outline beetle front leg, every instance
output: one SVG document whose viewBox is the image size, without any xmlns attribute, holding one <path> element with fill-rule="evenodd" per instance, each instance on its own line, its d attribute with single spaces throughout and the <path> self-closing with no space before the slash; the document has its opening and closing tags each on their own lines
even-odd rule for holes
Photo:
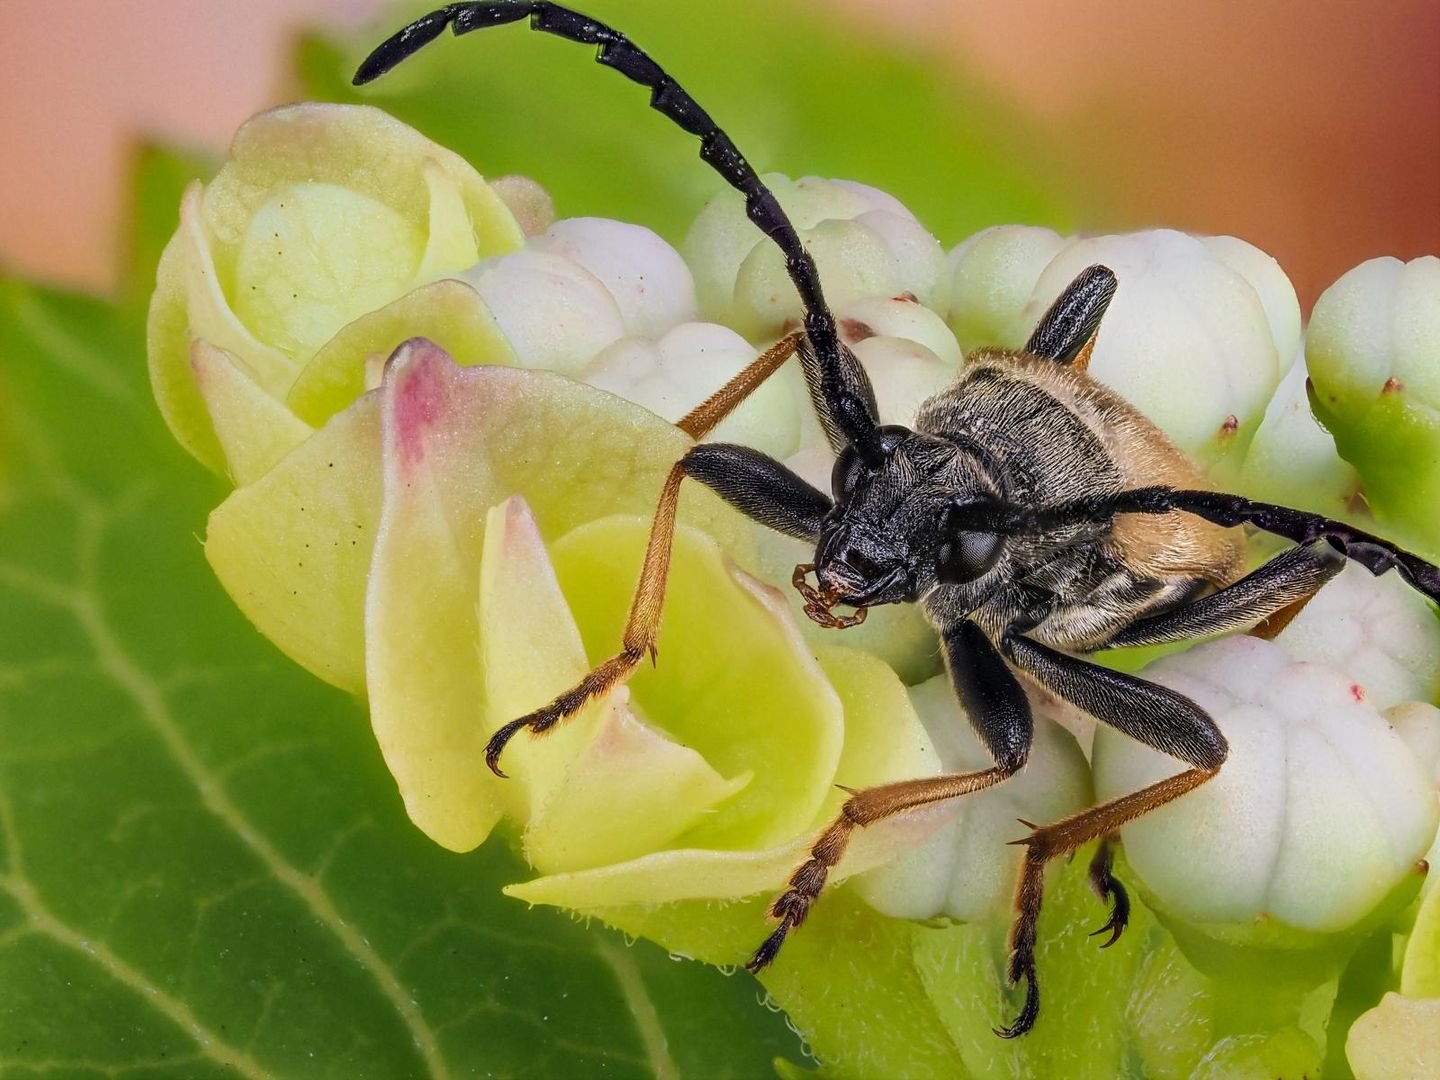
<svg viewBox="0 0 1440 1080">
<path fill-rule="evenodd" d="M 485 763 L 496 775 L 504 776 L 498 762 L 508 742 L 523 729 L 539 736 L 576 713 L 590 700 L 608 693 L 627 678 L 647 653 L 652 655 L 660 625 L 681 483 L 691 472 L 710 487 L 731 476 L 742 511 L 748 498 L 760 510 L 768 504 L 778 508 L 771 517 L 784 524 L 783 509 L 798 499 L 797 520 L 806 520 L 829 509 L 829 499 L 777 464 L 754 452 L 728 453 L 723 446 L 695 446 L 670 470 L 657 505 L 637 587 L 623 633 L 621 651 L 589 672 L 581 681 L 539 709 L 501 726 L 491 737 L 485 749 Z M 780 340 L 680 421 L 681 429 L 696 439 L 703 438 L 794 353 L 800 335 L 792 334 Z M 790 477 L 793 482 L 774 491 L 766 487 L 767 470 Z M 733 468 L 724 469 L 721 463 L 733 460 Z"/>
</svg>

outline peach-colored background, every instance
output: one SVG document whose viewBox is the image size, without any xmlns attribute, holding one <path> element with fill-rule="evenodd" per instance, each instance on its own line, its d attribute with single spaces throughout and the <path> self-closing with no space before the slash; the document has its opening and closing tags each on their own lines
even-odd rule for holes
<svg viewBox="0 0 1440 1080">
<path fill-rule="evenodd" d="M 1245 236 L 1281 259 L 1306 303 L 1348 266 L 1379 253 L 1407 257 L 1440 250 L 1440 1 L 1392 0 L 1382 5 L 1340 0 L 1278 0 L 1246 5 L 1227 0 L 1088 0 L 1084 3 L 1030 0 L 811 0 L 817 18 L 851 18 L 863 32 L 888 34 L 969 64 L 1032 117 L 1054 167 L 1068 179 L 1095 227 L 1112 229 L 1159 223 Z M 111 285 L 122 161 L 132 138 L 142 132 L 220 149 L 243 118 L 284 96 L 285 37 L 299 24 L 362 22 L 383 7 L 374 0 L 0 0 L 0 266 L 15 272 L 101 288 Z"/>
</svg>

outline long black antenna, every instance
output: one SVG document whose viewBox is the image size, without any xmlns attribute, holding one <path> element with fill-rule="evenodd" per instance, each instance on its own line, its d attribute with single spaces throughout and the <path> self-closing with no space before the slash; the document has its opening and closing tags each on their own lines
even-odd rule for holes
<svg viewBox="0 0 1440 1080">
<path fill-rule="evenodd" d="M 773 193 L 710 115 L 644 51 L 620 32 L 599 21 L 546 0 L 493 0 L 449 5 L 417 19 L 377 47 L 360 66 L 352 82 L 358 86 L 373 81 L 441 35 L 448 25 L 456 35 L 530 18 L 530 29 L 598 47 L 596 61 L 651 89 L 650 106 L 701 140 L 700 157 L 744 197 L 748 218 L 778 245 L 805 309 L 804 325 L 816 358 L 816 387 L 837 433 L 863 454 L 869 450 L 877 423 L 873 391 L 862 367 L 839 343 L 834 317 L 825 300 L 815 264 Z"/>
</svg>

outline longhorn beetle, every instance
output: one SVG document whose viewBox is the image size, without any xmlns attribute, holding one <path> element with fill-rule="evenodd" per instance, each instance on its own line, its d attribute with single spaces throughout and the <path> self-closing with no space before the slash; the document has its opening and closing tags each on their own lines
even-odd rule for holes
<svg viewBox="0 0 1440 1080">
<path fill-rule="evenodd" d="M 1109 945 L 1125 928 L 1130 902 L 1111 872 L 1109 839 L 1126 823 L 1197 788 L 1216 774 L 1227 756 L 1227 742 L 1205 711 L 1181 694 L 1075 656 L 1110 647 L 1152 645 L 1254 625 L 1273 633 L 1350 558 L 1377 575 L 1392 569 L 1427 597 L 1440 602 L 1440 570 L 1379 537 L 1322 516 L 1209 490 L 1202 475 L 1156 426 L 1084 373 L 1098 328 L 1118 284 L 1110 269 L 1092 265 L 1063 290 L 1021 350 L 983 349 L 973 353 L 953 383 L 919 407 L 913 428 L 879 424 L 872 386 L 855 356 L 840 340 L 813 261 L 772 192 L 715 122 L 646 52 L 604 23 L 545 0 L 495 0 L 448 5 L 411 23 L 375 49 L 356 72 L 357 86 L 377 78 L 450 28 L 456 35 L 529 18 L 531 29 L 598 47 L 596 61 L 651 89 L 650 105 L 701 141 L 700 157 L 744 196 L 747 215 L 779 248 L 804 307 L 803 329 L 784 337 L 678 423 L 699 441 L 792 355 L 798 356 L 815 410 L 837 458 L 828 495 L 777 462 L 743 445 L 695 444 L 672 469 L 663 487 L 620 650 L 552 702 L 498 729 L 487 746 L 486 762 L 498 775 L 501 752 L 517 732 L 544 733 L 625 680 L 657 640 L 681 481 L 691 477 L 764 526 L 817 545 L 813 563 L 796 567 L 794 579 L 810 619 L 835 629 L 855 624 L 872 605 L 918 602 L 939 636 L 953 689 L 995 764 L 981 771 L 896 782 L 853 792 L 768 911 L 778 925 L 746 965 L 755 972 L 772 962 L 788 934 L 802 924 L 854 831 L 905 811 L 995 786 L 1024 767 L 1032 739 L 1032 713 L 1015 671 L 1131 737 L 1179 759 L 1187 768 L 1164 781 L 1033 830 L 1025 839 L 1010 939 L 1009 981 L 1027 984 L 1023 1007 L 1003 1038 L 1030 1031 L 1040 1008 L 1034 956 L 1045 865 L 1095 839 L 1101 844 L 1089 870 L 1092 885 L 1111 905 Z M 1248 524 L 1296 544 L 1243 576 L 1243 536 L 1236 526 Z"/>
</svg>

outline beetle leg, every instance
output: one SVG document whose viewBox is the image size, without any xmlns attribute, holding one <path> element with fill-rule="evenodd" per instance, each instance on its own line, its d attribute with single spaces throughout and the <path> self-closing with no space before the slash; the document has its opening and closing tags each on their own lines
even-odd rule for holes
<svg viewBox="0 0 1440 1080">
<path fill-rule="evenodd" d="M 790 931 L 801 925 L 821 892 L 830 871 L 839 863 L 854 831 L 903 812 L 992 787 L 1020 770 L 1029 755 L 1034 723 L 1023 689 L 992 643 L 972 621 L 964 620 L 942 633 L 944 654 L 952 685 L 971 722 L 997 764 L 990 769 L 897 782 L 853 792 L 830 825 L 815 840 L 808 859 L 791 875 L 787 888 L 771 906 L 769 914 L 780 923 L 746 965 L 754 973 L 771 964 Z"/>
<path fill-rule="evenodd" d="M 1217 774 L 1227 755 L 1229 746 L 1211 718 L 1195 702 L 1173 691 L 1054 650 L 1023 637 L 1011 635 L 1001 641 L 1006 655 L 1047 689 L 1136 740 L 1190 764 L 1195 767 L 1135 792 L 1034 830 L 1028 837 L 1015 842 L 1027 848 L 1015 894 L 1016 917 L 1011 930 L 1010 979 L 1026 978 L 1030 988 L 1025 1007 L 1012 1024 L 996 1033 L 1008 1039 L 1025 1033 L 1032 1028 L 1039 1010 L 1034 992 L 1036 931 L 1043 897 L 1044 867 L 1053 859 L 1071 853 L 1087 842 L 1115 834 L 1124 824 L 1183 795 Z"/>
<path fill-rule="evenodd" d="M 1245 577 L 1230 586 L 1166 612 L 1140 619 L 1116 633 L 1103 647 L 1123 647 L 1159 644 L 1236 630 L 1261 619 L 1260 636 L 1274 637 L 1315 592 L 1342 569 L 1346 559 L 1323 543 L 1287 549 Z"/>
<path fill-rule="evenodd" d="M 769 915 L 780 923 L 746 964 L 748 970 L 756 974 L 773 961 L 789 933 L 803 924 L 811 907 L 819 896 L 830 872 L 841 860 L 855 830 L 907 811 L 984 789 L 1000 782 L 1012 774 L 1012 770 L 998 766 L 978 772 L 951 774 L 898 782 L 856 791 L 845 801 L 835 819 L 817 838 L 810 848 L 809 858 L 791 875 L 786 889 L 770 906 Z"/>
<path fill-rule="evenodd" d="M 582 680 L 541 708 L 501 726 L 491 737 L 484 752 L 488 768 L 503 777 L 498 761 L 506 745 L 521 729 L 540 735 L 579 711 L 589 699 L 606 694 L 626 679 L 647 653 L 653 655 L 663 604 L 681 483 L 692 465 L 698 478 L 706 480 L 705 465 L 714 459 L 717 447 L 694 447 L 668 474 L 656 509 L 637 587 L 622 637 L 622 650 L 586 674 Z M 697 440 L 709 432 L 793 354 L 800 336 L 792 334 L 780 340 L 681 420 L 681 428 Z M 771 463 L 799 484 L 804 483 L 776 463 Z M 821 493 L 808 489 L 815 495 L 829 503 Z M 817 505 L 812 498 L 809 509 Z"/>
<path fill-rule="evenodd" d="M 1096 937 L 1109 931 L 1110 937 L 1101 944 L 1101 948 L 1108 948 L 1118 940 L 1128 925 L 1130 906 L 1128 892 L 1120 881 L 1113 876 L 1113 846 L 1117 838 L 1112 835 L 1102 839 L 1088 868 L 1088 878 L 1092 889 L 1099 898 L 1110 905 L 1111 913 L 1106 923 L 1090 935 Z"/>
</svg>

